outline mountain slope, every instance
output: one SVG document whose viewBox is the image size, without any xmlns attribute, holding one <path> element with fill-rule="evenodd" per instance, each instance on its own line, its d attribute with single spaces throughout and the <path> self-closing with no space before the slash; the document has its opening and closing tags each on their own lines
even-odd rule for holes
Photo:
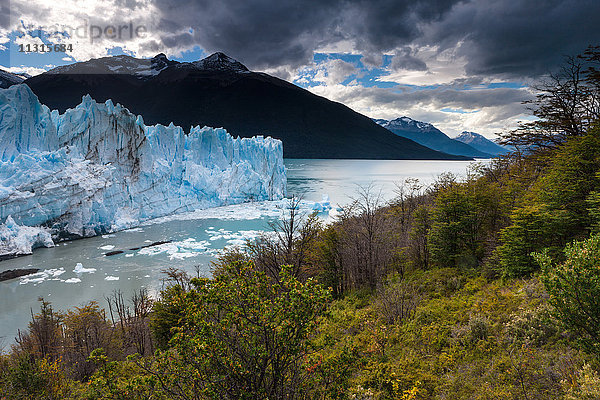
<svg viewBox="0 0 600 400">
<path fill-rule="evenodd" d="M 490 154 L 481 151 L 459 141 L 451 139 L 438 129 L 428 123 L 417 121 L 407 117 L 402 117 L 392 120 L 374 119 L 375 122 L 399 136 L 407 138 L 432 149 L 450 154 L 482 158 L 491 158 Z"/>
<path fill-rule="evenodd" d="M 216 53 L 204 59 L 191 63 L 181 63 L 168 60 L 162 53 L 150 60 L 142 60 L 127 56 L 108 57 L 57 68 L 29 79 L 25 83 L 29 85 L 43 103 L 62 112 L 80 102 L 83 95 L 90 94 L 97 102 L 110 99 L 123 105 L 136 114 L 141 114 L 147 123 L 175 124 L 186 128 L 195 125 L 226 128 L 231 134 L 249 137 L 260 134 L 283 140 L 285 157 L 296 158 L 431 159 L 465 159 L 438 152 L 391 133 L 368 118 L 339 103 L 333 102 L 283 80 L 261 73 L 252 72 L 240 63 L 221 53 Z"/>
<path fill-rule="evenodd" d="M 0 69 L 0 88 L 7 88 L 13 85 L 21 83 L 25 80 L 28 75 L 26 77 L 24 76 L 19 75 Z"/>
<path fill-rule="evenodd" d="M 478 150 L 495 156 L 505 154 L 509 152 L 510 150 L 497 144 L 481 135 L 476 133 L 472 132 L 463 131 L 455 140 L 462 142 Z"/>
</svg>

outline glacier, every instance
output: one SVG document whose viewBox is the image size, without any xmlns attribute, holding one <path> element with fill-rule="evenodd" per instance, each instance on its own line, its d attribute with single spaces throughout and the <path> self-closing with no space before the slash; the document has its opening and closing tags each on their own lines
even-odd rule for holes
<svg viewBox="0 0 600 400">
<path fill-rule="evenodd" d="M 286 173 L 283 161 L 283 149 L 281 141 L 268 137 L 234 138 L 223 128 L 191 127 L 188 134 L 179 126 L 145 125 L 142 118 L 110 100 L 100 104 L 86 95 L 77 107 L 62 114 L 43 105 L 27 85 L 19 84 L 0 91 L 0 255 L 30 253 L 32 248 L 51 245 L 58 240 L 91 236 L 131 228 L 151 219 L 179 213 L 250 201 L 277 200 L 286 196 Z"/>
</svg>

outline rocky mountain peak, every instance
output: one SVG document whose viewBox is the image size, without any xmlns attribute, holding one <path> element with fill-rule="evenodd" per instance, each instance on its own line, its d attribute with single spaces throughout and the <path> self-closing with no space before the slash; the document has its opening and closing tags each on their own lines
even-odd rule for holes
<svg viewBox="0 0 600 400">
<path fill-rule="evenodd" d="M 195 62 L 196 67 L 200 69 L 207 70 L 232 71 L 237 72 L 249 72 L 248 68 L 238 61 L 232 58 L 221 52 L 217 52 L 201 60 Z"/>
</svg>

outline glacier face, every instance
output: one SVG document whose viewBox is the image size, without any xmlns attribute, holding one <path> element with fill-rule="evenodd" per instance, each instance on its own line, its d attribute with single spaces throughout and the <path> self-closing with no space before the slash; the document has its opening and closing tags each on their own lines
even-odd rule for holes
<svg viewBox="0 0 600 400">
<path fill-rule="evenodd" d="M 67 237 L 84 237 L 133 227 L 146 220 L 176 213 L 254 200 L 271 200 L 285 197 L 286 179 L 281 141 L 259 136 L 249 139 L 234 138 L 221 128 L 193 127 L 187 135 L 179 126 L 146 126 L 140 116 L 136 116 L 120 105 L 115 105 L 109 100 L 100 105 L 88 96 L 84 97 L 81 104 L 61 115 L 41 104 L 28 86 L 22 84 L 0 90 L 0 224 L 0 231 L 12 232 L 15 239 L 18 227 L 27 228 L 36 226 L 50 229 L 55 239 Z M 12 248 L 13 254 L 28 246 L 9 246 L 1 236 L 0 253 Z M 40 238 L 28 231 L 38 244 L 48 245 L 47 237 Z"/>
</svg>

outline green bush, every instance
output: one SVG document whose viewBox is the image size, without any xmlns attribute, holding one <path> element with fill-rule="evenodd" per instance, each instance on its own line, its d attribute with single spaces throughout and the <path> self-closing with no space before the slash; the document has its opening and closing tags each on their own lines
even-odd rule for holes
<svg viewBox="0 0 600 400">
<path fill-rule="evenodd" d="M 510 277 L 526 276 L 537 270 L 539 266 L 530 254 L 548 247 L 551 257 L 561 258 L 561 250 L 570 241 L 587 237 L 591 228 L 597 224 L 598 213 L 596 208 L 598 201 L 597 191 L 600 187 L 600 128 L 596 127 L 584 136 L 571 139 L 549 157 L 544 173 L 533 185 L 526 196 L 520 200 L 522 204 L 514 209 L 511 214 L 511 224 L 501 231 L 502 246 L 498 249 L 504 275 Z"/>
<path fill-rule="evenodd" d="M 536 260 L 544 267 L 543 281 L 550 296 L 549 302 L 553 308 L 554 315 L 566 328 L 576 333 L 579 342 L 586 351 L 600 357 L 600 235 L 593 235 L 589 239 L 568 245 L 565 249 L 566 260 L 555 267 L 547 251 L 535 255 Z"/>
<path fill-rule="evenodd" d="M 330 295 L 328 290 L 311 280 L 304 283 L 293 276 L 291 267 L 284 266 L 276 280 L 257 270 L 252 263 L 236 263 L 223 266 L 218 275 L 211 279 L 192 279 L 192 288 L 183 294 L 182 301 L 185 306 L 185 318 L 169 343 L 170 349 L 160 355 L 155 366 L 155 374 L 160 377 L 160 388 L 174 398 L 188 398 L 192 395 L 201 398 L 228 398 L 245 399 L 268 398 L 291 398 L 302 386 L 307 378 L 307 367 L 304 363 L 309 350 L 309 337 L 314 333 L 320 316 L 324 311 Z"/>
</svg>

